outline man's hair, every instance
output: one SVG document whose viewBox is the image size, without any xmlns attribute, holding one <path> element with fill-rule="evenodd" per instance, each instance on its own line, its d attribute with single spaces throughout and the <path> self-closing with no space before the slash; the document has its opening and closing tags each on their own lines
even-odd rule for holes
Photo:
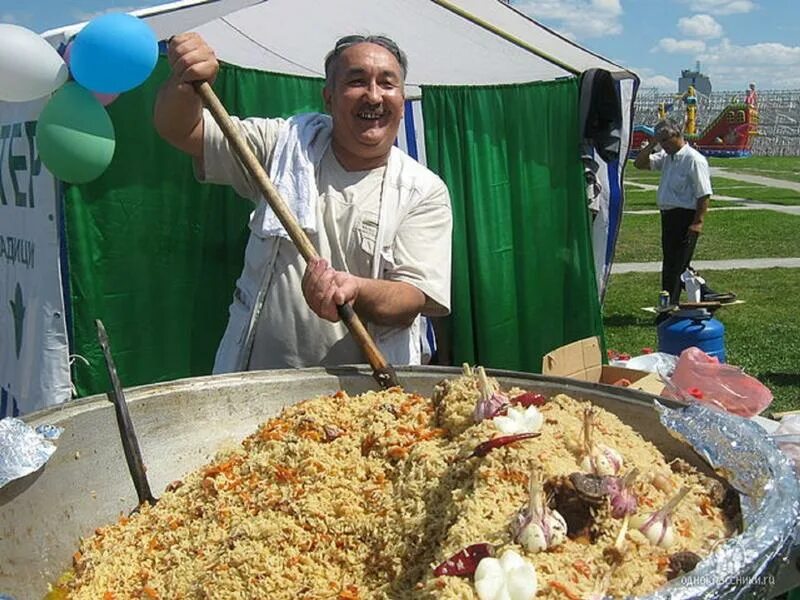
<svg viewBox="0 0 800 600">
<path fill-rule="evenodd" d="M 679 137 L 683 135 L 682 127 L 678 124 L 670 120 L 662 120 L 657 123 L 654 130 L 655 139 L 666 139 L 674 137 Z"/>
<path fill-rule="evenodd" d="M 349 35 L 341 38 L 335 43 L 334 47 L 327 55 L 324 62 L 326 85 L 328 87 L 332 87 L 334 82 L 334 76 L 339 56 L 347 49 L 359 43 L 370 43 L 378 45 L 389 51 L 395 58 L 401 67 L 403 83 L 405 80 L 408 67 L 408 62 L 405 54 L 393 40 L 387 37 L 378 35 Z"/>
</svg>

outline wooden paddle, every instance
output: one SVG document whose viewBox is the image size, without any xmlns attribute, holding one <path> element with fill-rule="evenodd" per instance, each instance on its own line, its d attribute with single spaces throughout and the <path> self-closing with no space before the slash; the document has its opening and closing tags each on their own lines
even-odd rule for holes
<svg viewBox="0 0 800 600">
<path fill-rule="evenodd" d="M 263 167 L 240 132 L 234 125 L 229 115 L 210 85 L 204 81 L 196 81 L 193 85 L 243 164 L 256 183 L 260 191 L 276 215 L 300 253 L 307 262 L 320 256 L 267 175 Z M 373 371 L 373 376 L 383 389 L 398 385 L 395 371 L 382 354 L 362 322 L 350 304 L 337 305 L 338 314 L 362 350 Z"/>
</svg>

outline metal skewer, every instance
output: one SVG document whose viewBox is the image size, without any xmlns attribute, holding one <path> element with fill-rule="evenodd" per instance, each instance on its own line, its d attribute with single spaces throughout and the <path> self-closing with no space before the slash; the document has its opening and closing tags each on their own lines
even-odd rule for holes
<svg viewBox="0 0 800 600">
<path fill-rule="evenodd" d="M 96 324 L 98 340 L 103 352 L 112 388 L 107 394 L 109 400 L 114 404 L 117 422 L 128 468 L 138 496 L 139 506 L 146 502 L 151 505 L 155 504 L 156 500 L 151 492 L 137 439 L 114 362 L 110 350 L 108 337 L 102 321 L 97 319 Z"/>
</svg>

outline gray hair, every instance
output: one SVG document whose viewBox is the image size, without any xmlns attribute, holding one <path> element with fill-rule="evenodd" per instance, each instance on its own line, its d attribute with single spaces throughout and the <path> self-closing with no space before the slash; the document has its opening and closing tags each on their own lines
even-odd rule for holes
<svg viewBox="0 0 800 600">
<path fill-rule="evenodd" d="M 666 139 L 674 137 L 679 137 L 683 135 L 682 126 L 670 120 L 662 120 L 656 124 L 654 131 L 654 135 L 656 139 Z"/>
<path fill-rule="evenodd" d="M 349 35 L 341 38 L 336 42 L 333 49 L 326 56 L 324 65 L 325 71 L 326 87 L 332 87 L 338 59 L 343 51 L 359 43 L 370 43 L 378 45 L 384 48 L 392 54 L 398 62 L 401 68 L 403 83 L 407 75 L 408 63 L 407 58 L 405 54 L 393 40 L 387 37 L 378 35 Z"/>
</svg>

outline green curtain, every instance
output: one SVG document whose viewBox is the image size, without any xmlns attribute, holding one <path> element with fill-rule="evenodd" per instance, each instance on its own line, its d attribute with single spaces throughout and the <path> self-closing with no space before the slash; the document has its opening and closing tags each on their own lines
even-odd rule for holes
<svg viewBox="0 0 800 600">
<path fill-rule="evenodd" d="M 109 169 L 98 179 L 86 185 L 70 186 L 65 191 L 65 212 L 72 307 L 72 351 L 88 359 L 89 367 L 76 360 L 72 375 L 80 396 L 108 390 L 108 380 L 97 340 L 94 319 L 103 319 L 122 383 L 127 386 L 210 373 L 216 348 L 224 329 L 234 283 L 240 272 L 251 204 L 226 187 L 195 183 L 190 158 L 161 141 L 151 124 L 155 93 L 169 72 L 163 57 L 147 83 L 121 96 L 108 108 L 116 131 L 116 151 Z M 273 74 L 224 65 L 213 87 L 231 115 L 287 116 L 300 111 L 322 111 L 322 80 Z"/>
<path fill-rule="evenodd" d="M 451 193 L 454 221 L 451 338 L 453 364 L 468 363 L 540 373 L 542 356 L 559 345 L 593 335 L 602 335 L 602 323 L 594 275 L 588 211 L 579 152 L 577 78 L 549 82 L 485 87 L 424 87 L 423 106 L 428 166 L 444 179 Z"/>
</svg>

